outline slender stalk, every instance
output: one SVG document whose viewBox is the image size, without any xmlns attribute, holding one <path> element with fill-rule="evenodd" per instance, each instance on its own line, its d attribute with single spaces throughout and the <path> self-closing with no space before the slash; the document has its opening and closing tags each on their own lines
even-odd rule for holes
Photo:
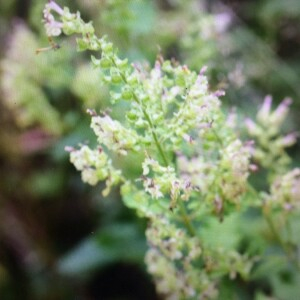
<svg viewBox="0 0 300 300">
<path fill-rule="evenodd" d="M 297 259 L 291 250 L 291 249 L 287 244 L 282 238 L 278 232 L 278 231 L 273 221 L 273 220 L 269 214 L 265 212 L 263 212 L 263 214 L 270 230 L 272 233 L 275 239 L 281 247 L 286 255 L 287 259 L 291 262 L 300 270 L 300 266 L 298 261 L 297 260 Z M 259 196 L 258 192 L 256 191 L 250 183 L 248 183 L 248 190 L 253 196 L 258 198 Z"/>
<path fill-rule="evenodd" d="M 224 146 L 223 142 L 220 137 L 216 131 L 212 126 L 211 129 L 217 140 L 217 142 L 218 142 L 220 146 Z"/>
<path fill-rule="evenodd" d="M 272 219 L 269 215 L 265 213 L 264 215 L 267 223 L 272 233 L 276 240 L 282 248 L 290 262 L 299 270 L 300 270 L 300 266 L 298 261 L 293 252 L 291 249 L 281 237 L 278 232 L 276 227 Z"/>
<path fill-rule="evenodd" d="M 299 264 L 296 259 L 291 250 L 285 242 L 278 233 L 278 232 L 272 219 L 268 214 L 264 213 L 264 216 L 269 227 L 271 231 L 275 238 L 282 248 L 286 255 L 288 259 L 296 265 L 298 269 L 300 268 Z M 247 187 L 249 192 L 256 198 L 260 198 L 258 193 L 250 183 L 248 183 Z M 212 128 L 212 130 L 217 139 L 217 140 L 222 147 L 223 143 L 216 131 Z"/>
<path fill-rule="evenodd" d="M 179 208 L 182 216 L 182 220 L 190 235 L 194 237 L 195 235 L 196 237 L 196 231 L 193 225 L 192 224 L 190 219 L 188 215 L 185 207 L 182 201 L 180 199 L 179 204 Z"/>
<path fill-rule="evenodd" d="M 149 115 L 145 109 L 146 108 L 143 108 L 141 103 L 135 92 L 131 89 L 132 94 L 135 102 L 139 104 L 141 108 L 145 118 L 147 121 L 151 129 L 151 133 L 156 146 L 159 153 L 163 161 L 165 166 L 168 166 L 168 161 L 164 151 L 160 143 L 159 142 L 157 135 L 155 131 L 155 128 Z M 178 201 L 179 203 L 179 207 L 182 219 L 183 222 L 188 232 L 191 236 L 196 236 L 196 231 L 193 225 L 192 224 L 185 207 L 182 201 Z M 124 83 L 128 85 L 127 80 L 123 73 L 119 72 L 121 73 L 119 73 Z M 117 67 L 116 63 L 115 63 L 114 59 L 112 59 L 112 63 Z"/>
<path fill-rule="evenodd" d="M 156 135 L 155 128 L 149 115 L 146 110 L 142 107 L 141 103 L 135 92 L 131 89 L 131 91 L 133 95 L 134 100 L 139 104 L 141 108 L 145 118 L 147 121 L 151 129 L 151 133 L 156 146 L 159 153 L 162 159 L 165 166 L 168 166 L 168 161 L 166 157 L 165 153 L 162 148 L 158 140 L 157 133 Z M 124 83 L 128 84 L 127 80 L 123 73 L 121 72 L 119 73 Z M 112 61 L 115 67 L 117 67 L 117 66 L 114 59 L 112 57 Z"/>
<path fill-rule="evenodd" d="M 163 161 L 165 166 L 168 166 L 168 161 L 165 155 L 165 153 L 162 148 L 159 142 L 151 120 L 150 117 L 144 108 L 142 108 L 143 113 L 150 126 L 152 135 L 157 148 L 160 155 Z M 138 100 L 136 96 L 137 95 L 133 94 L 135 99 L 135 96 L 137 100 L 138 102 Z"/>
</svg>

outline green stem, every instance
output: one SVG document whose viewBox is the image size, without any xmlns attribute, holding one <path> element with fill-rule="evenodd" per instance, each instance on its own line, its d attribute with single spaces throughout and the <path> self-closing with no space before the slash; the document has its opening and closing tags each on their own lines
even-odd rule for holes
<svg viewBox="0 0 300 300">
<path fill-rule="evenodd" d="M 270 230 L 272 233 L 275 239 L 281 247 L 286 255 L 289 261 L 293 263 L 297 268 L 298 269 L 300 269 L 300 265 L 295 256 L 291 250 L 291 249 L 287 244 L 281 237 L 271 217 L 267 212 L 263 212 L 263 214 Z M 252 185 L 248 183 L 248 191 L 255 197 L 259 198 L 259 196 L 258 192 L 254 189 Z"/>
<path fill-rule="evenodd" d="M 269 215 L 265 214 L 265 218 L 271 231 L 275 238 L 282 247 L 283 248 L 285 252 L 289 252 L 284 242 L 278 233 L 274 224 L 273 221 Z M 290 255 L 291 254 L 287 255 L 290 256 Z"/>
<path fill-rule="evenodd" d="M 151 133 L 156 146 L 161 157 L 165 166 L 168 166 L 168 161 L 166 157 L 165 153 L 162 148 L 158 140 L 157 133 L 156 135 L 155 128 L 149 115 L 145 109 L 143 108 L 141 103 L 135 92 L 134 92 L 131 87 L 131 91 L 133 95 L 134 100 L 139 104 L 141 108 L 145 118 L 147 121 L 151 129 Z M 122 79 L 125 84 L 129 84 L 128 83 L 126 78 L 122 72 L 119 73 Z M 117 67 L 117 66 L 114 59 L 112 57 L 112 61 L 115 67 Z"/>
<path fill-rule="evenodd" d="M 272 233 L 279 244 L 282 248 L 286 255 L 288 259 L 296 265 L 298 269 L 300 268 L 299 263 L 298 263 L 296 258 L 291 251 L 290 247 L 288 246 L 278 233 L 271 217 L 265 213 L 264 214 L 265 218 L 268 225 Z M 248 183 L 247 187 L 249 192 L 251 193 L 253 197 L 259 199 L 259 195 L 258 193 L 250 183 Z M 211 128 L 213 133 L 214 133 L 220 146 L 223 146 L 223 143 L 217 132 L 216 132 L 214 128 Z"/>
<path fill-rule="evenodd" d="M 131 89 L 132 94 L 135 102 L 139 104 L 141 108 L 145 118 L 147 121 L 151 129 L 151 133 L 156 146 L 159 153 L 163 161 L 165 166 L 168 166 L 168 161 L 164 151 L 160 143 L 159 142 L 157 135 L 155 131 L 155 128 L 149 115 L 145 109 L 146 108 L 143 108 L 141 103 L 135 92 Z M 179 206 L 182 217 L 183 223 L 184 223 L 187 230 L 191 236 L 196 236 L 196 231 L 192 224 L 188 215 L 185 207 L 182 201 L 179 201 Z M 119 72 L 122 79 L 125 84 L 128 84 L 127 80 L 123 73 Z M 112 59 L 113 64 L 117 67 L 117 66 L 113 58 Z"/>
<path fill-rule="evenodd" d="M 300 270 L 300 266 L 298 261 L 294 254 L 292 252 L 290 248 L 281 237 L 278 233 L 277 229 L 272 219 L 269 215 L 265 213 L 264 215 L 267 223 L 270 229 L 276 240 L 282 248 L 290 262 L 294 265 Z"/>
<path fill-rule="evenodd" d="M 212 126 L 211 129 L 217 140 L 217 142 L 218 142 L 220 146 L 224 146 L 223 142 L 220 137 L 216 131 Z"/>
<path fill-rule="evenodd" d="M 188 215 L 185 207 L 182 201 L 180 199 L 179 202 L 179 208 L 182 216 L 182 220 L 190 235 L 194 237 L 195 235 L 196 237 L 196 231 L 190 220 L 190 219 Z"/>
<path fill-rule="evenodd" d="M 151 129 L 151 132 L 155 143 L 159 153 L 163 161 L 165 166 L 168 166 L 168 161 L 165 155 L 165 153 L 162 148 L 159 142 L 151 120 L 150 117 L 144 108 L 142 108 L 143 113 L 145 117 L 148 122 Z M 135 97 L 137 102 L 138 100 L 136 96 L 135 93 L 133 93 L 134 99 Z"/>
</svg>

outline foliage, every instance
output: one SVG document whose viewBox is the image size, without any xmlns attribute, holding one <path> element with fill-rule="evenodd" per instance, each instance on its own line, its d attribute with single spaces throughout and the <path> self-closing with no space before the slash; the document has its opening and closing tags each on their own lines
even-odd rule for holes
<svg viewBox="0 0 300 300">
<path fill-rule="evenodd" d="M 250 142 L 242 142 L 230 118 L 225 116 L 220 107 L 219 97 L 223 95 L 222 91 L 210 92 L 204 68 L 197 74 L 184 65 L 158 57 L 153 68 L 141 65 L 129 64 L 127 59 L 120 58 L 115 47 L 106 37 L 98 38 L 91 23 L 85 23 L 78 12 L 74 14 L 52 1 L 44 8 L 44 21 L 48 36 L 81 34 L 76 40 L 78 51 L 92 50 L 100 52 L 100 58 L 92 57 L 93 66 L 100 71 L 99 80 L 109 86 L 112 108 L 126 101 L 126 115 L 121 122 L 113 119 L 107 111 L 98 115 L 94 110 L 87 110 L 91 116 L 91 126 L 97 138 L 98 146 L 94 150 L 85 144 L 78 149 L 68 147 L 72 163 L 82 174 L 82 180 L 93 185 L 105 179 L 107 188 L 102 193 L 107 196 L 112 186 L 121 185 L 121 193 L 125 204 L 136 210 L 138 215 L 149 219 L 146 234 L 149 247 L 145 260 L 149 271 L 154 277 L 158 292 L 168 299 L 196 299 L 200 297 L 211 299 L 218 297 L 218 290 L 227 277 L 234 281 L 237 277 L 250 282 L 254 262 L 259 267 L 269 260 L 267 253 L 269 245 L 264 245 L 252 253 L 246 248 L 241 251 L 239 241 L 227 247 L 221 243 L 213 246 L 205 237 L 207 232 L 212 234 L 216 226 L 222 231 L 222 222 L 237 214 L 239 222 L 243 222 L 243 215 L 252 209 L 269 225 L 269 230 L 283 251 L 277 254 L 288 261 L 285 265 L 290 265 L 294 277 L 299 270 L 297 252 L 294 248 L 296 241 L 282 236 L 282 232 L 299 212 L 299 168 L 285 173 L 284 168 L 289 159 L 283 148 L 295 144 L 295 135 L 274 139 L 287 113 L 289 100 L 284 100 L 274 113 L 270 112 L 271 100 L 268 96 L 257 117 L 258 122 L 271 130 L 264 130 L 249 119 L 246 123 L 250 134 L 259 139 L 256 147 Z M 111 162 L 112 153 L 126 157 L 128 153 L 143 153 L 139 176 L 132 179 L 124 177 L 121 168 Z M 248 181 L 250 171 L 257 168 L 250 163 L 251 153 L 257 162 L 271 172 L 270 193 L 257 191 Z M 282 215 L 280 229 L 272 220 L 280 211 Z M 54 18 L 53 12 L 59 15 L 59 21 Z M 215 220 L 219 220 L 219 224 L 212 226 Z M 239 232 L 242 238 L 245 233 Z M 266 160 L 265 155 L 271 159 Z"/>
<path fill-rule="evenodd" d="M 290 168 L 297 165 L 299 148 L 296 143 L 297 132 L 286 134 L 298 125 L 299 67 L 297 24 L 299 13 L 298 1 L 245 1 L 145 0 L 63 1 L 73 10 L 80 9 L 82 17 L 62 9 L 52 1 L 48 1 L 45 24 L 52 34 L 60 34 L 47 40 L 40 18 L 46 1 L 34 0 L 29 2 L 12 1 L 0 2 L 1 73 L 0 78 L 1 99 L 0 157 L 1 161 L 0 206 L 0 295 L 5 299 L 71 299 L 75 297 L 108 299 L 119 297 L 132 299 L 183 298 L 216 297 L 220 299 L 296 299 L 299 293 L 299 196 L 299 168 Z M 156 296 L 148 278 L 146 287 L 141 274 L 134 279 L 134 268 L 144 269 L 143 260 L 146 249 L 145 234 L 148 242 L 148 249 L 144 260 L 161 296 Z M 77 33 L 88 32 L 80 36 L 61 37 L 61 31 L 73 25 Z M 271 97 L 267 96 L 256 117 L 254 110 L 265 94 L 274 94 L 274 111 Z M 70 162 L 65 147 L 70 153 L 71 161 L 80 172 L 83 180 L 93 186 L 84 185 Z M 293 109 L 289 112 L 291 101 L 287 96 L 279 106 L 277 101 L 287 95 L 294 98 Z M 87 53 L 77 54 L 75 45 Z M 86 24 L 82 19 L 92 19 L 93 23 Z"/>
</svg>

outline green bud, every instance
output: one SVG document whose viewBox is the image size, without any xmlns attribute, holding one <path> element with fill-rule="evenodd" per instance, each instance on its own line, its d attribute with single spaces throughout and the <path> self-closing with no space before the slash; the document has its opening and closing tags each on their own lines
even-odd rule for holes
<svg viewBox="0 0 300 300">
<path fill-rule="evenodd" d="M 115 74 L 111 76 L 111 82 L 114 84 L 118 84 L 122 82 L 122 78 L 119 74 Z"/>
<path fill-rule="evenodd" d="M 150 146 L 152 144 L 152 140 L 150 136 L 146 136 L 145 138 L 144 136 L 143 142 L 145 146 Z"/>
<path fill-rule="evenodd" d="M 90 23 L 86 23 L 83 27 L 82 32 L 84 34 L 93 34 L 94 32 L 94 28 L 92 24 L 92 22 L 88 22 Z"/>
<path fill-rule="evenodd" d="M 164 61 L 162 66 L 162 70 L 166 72 L 172 72 L 173 68 L 172 69 L 171 62 L 169 61 Z"/>
<path fill-rule="evenodd" d="M 80 51 L 84 51 L 88 49 L 88 44 L 87 40 L 81 38 L 77 38 L 76 40 L 77 44 L 77 50 Z"/>
<path fill-rule="evenodd" d="M 117 66 L 121 69 L 125 68 L 128 64 L 128 59 L 124 59 L 122 60 L 118 58 L 114 60 L 116 61 L 115 62 Z"/>
<path fill-rule="evenodd" d="M 180 86 L 181 87 L 185 87 L 186 83 L 185 79 L 185 75 L 183 74 L 178 74 L 178 75 L 175 81 L 176 85 Z"/>
<path fill-rule="evenodd" d="M 136 75 L 133 74 L 131 75 L 127 78 L 127 82 L 131 85 L 134 85 L 138 83 L 138 80 Z"/>
<path fill-rule="evenodd" d="M 122 82 L 122 78 L 120 74 L 118 69 L 114 68 L 113 67 L 110 71 L 111 78 L 111 82 L 114 84 L 120 84 Z"/>
<path fill-rule="evenodd" d="M 93 64 L 94 67 L 99 67 L 101 60 L 97 59 L 95 56 L 91 55 L 91 60 Z"/>
<path fill-rule="evenodd" d="M 112 79 L 111 76 L 103 76 L 102 78 L 104 83 L 111 83 Z"/>
<path fill-rule="evenodd" d="M 206 133 L 204 137 L 206 141 L 215 141 L 216 139 L 216 138 L 215 134 L 211 131 L 210 131 Z"/>
<path fill-rule="evenodd" d="M 126 115 L 128 120 L 130 121 L 134 121 L 138 118 L 137 117 L 136 113 L 135 113 L 131 111 L 129 111 Z"/>
<path fill-rule="evenodd" d="M 102 44 L 102 49 L 103 53 L 107 54 L 108 55 L 113 53 L 113 44 L 109 42 L 105 43 Z"/>
<path fill-rule="evenodd" d="M 124 87 L 126 88 L 123 88 L 122 93 L 122 98 L 125 100 L 131 100 L 133 96 L 133 95 L 132 91 L 128 88 Z"/>
<path fill-rule="evenodd" d="M 112 63 L 110 59 L 106 57 L 102 57 L 104 58 L 101 58 L 100 63 L 101 68 L 106 69 L 111 67 Z"/>
<path fill-rule="evenodd" d="M 121 94 L 116 92 L 110 91 L 111 101 L 113 103 L 117 102 L 117 101 L 121 100 L 122 96 L 121 98 Z"/>
</svg>

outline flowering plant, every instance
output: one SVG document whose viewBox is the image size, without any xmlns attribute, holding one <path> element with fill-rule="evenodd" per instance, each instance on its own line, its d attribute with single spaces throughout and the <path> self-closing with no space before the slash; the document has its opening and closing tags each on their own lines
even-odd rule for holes
<svg viewBox="0 0 300 300">
<path fill-rule="evenodd" d="M 78 12 L 72 14 L 68 8 L 62 8 L 51 0 L 44 9 L 44 22 L 48 36 L 80 34 L 76 41 L 79 51 L 99 51 L 99 57 L 91 56 L 92 63 L 99 72 L 99 81 L 110 87 L 111 110 L 98 113 L 91 109 L 87 110 L 91 117 L 91 127 L 97 138 L 97 148 L 91 149 L 87 144 L 76 148 L 68 146 L 66 150 L 70 152 L 70 160 L 81 173 L 83 181 L 92 185 L 105 180 L 104 196 L 108 195 L 112 187 L 119 187 L 125 205 L 136 210 L 137 214 L 148 219 L 146 234 L 149 247 L 145 259 L 149 273 L 153 275 L 159 293 L 167 299 L 212 299 L 223 295 L 225 280 L 252 280 L 253 272 L 265 259 L 266 244 L 253 252 L 250 241 L 247 249 L 241 249 L 242 242 L 248 231 L 242 228 L 236 241 L 216 243 L 224 227 L 229 226 L 233 232 L 231 221 L 240 222 L 252 209 L 265 220 L 274 239 L 281 248 L 283 257 L 299 271 L 299 265 L 294 236 L 285 237 L 284 232 L 289 223 L 299 212 L 300 169 L 286 170 L 289 159 L 284 149 L 296 142 L 296 133 L 281 138 L 280 129 L 291 101 L 286 99 L 275 111 L 271 113 L 271 98 L 267 97 L 257 116 L 257 122 L 247 119 L 245 123 L 250 135 L 258 142 L 249 141 L 243 142 L 238 133 L 233 115 L 227 116 L 222 112 L 220 98 L 224 91 L 210 91 L 204 67 L 197 73 L 175 61 L 164 60 L 159 54 L 153 68 L 147 65 L 131 64 L 125 59 L 120 57 L 115 47 L 106 36 L 98 38 L 91 22 L 85 23 Z M 260 166 L 269 171 L 270 192 L 260 192 L 249 183 L 249 174 Z M 118 164 L 117 156 L 125 159 L 130 155 L 136 155 L 140 173 L 137 178 L 128 178 Z M 113 110 L 121 103 L 126 110 L 120 121 L 113 118 Z M 273 222 L 274 215 L 281 217 L 279 226 Z"/>
</svg>

